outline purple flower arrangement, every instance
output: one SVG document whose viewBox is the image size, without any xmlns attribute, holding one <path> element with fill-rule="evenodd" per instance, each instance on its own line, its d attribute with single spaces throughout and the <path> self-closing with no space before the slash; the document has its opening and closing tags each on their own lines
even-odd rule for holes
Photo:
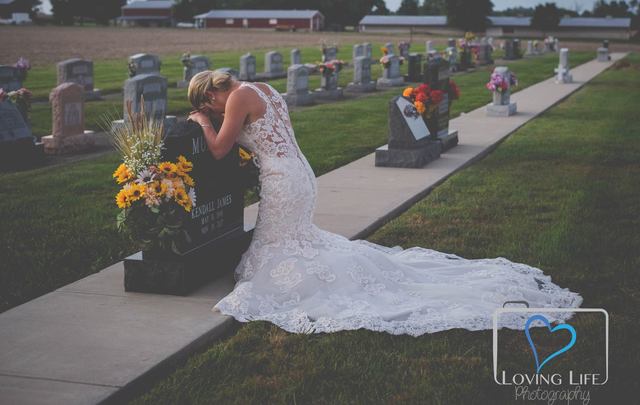
<svg viewBox="0 0 640 405">
<path fill-rule="evenodd" d="M 506 91 L 512 86 L 517 86 L 518 83 L 517 78 L 514 73 L 509 73 L 509 79 L 507 80 L 504 76 L 497 73 L 492 73 L 489 81 L 486 85 L 487 89 L 493 92 L 499 92 L 501 93 Z"/>
</svg>

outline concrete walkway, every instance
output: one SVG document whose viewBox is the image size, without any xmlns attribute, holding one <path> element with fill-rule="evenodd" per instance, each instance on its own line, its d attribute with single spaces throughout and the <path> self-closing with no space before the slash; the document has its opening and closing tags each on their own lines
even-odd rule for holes
<svg viewBox="0 0 640 405">
<path fill-rule="evenodd" d="M 146 382 L 168 370 L 174 362 L 207 345 L 234 324 L 233 318 L 209 311 L 213 305 L 233 289 L 233 275 L 229 274 L 186 297 L 123 292 L 123 263 L 119 263 L 97 273 L 0 314 L 0 404 L 88 404 L 102 402 L 120 402 Z M 426 195 L 431 189 L 459 169 L 485 155 L 501 140 L 530 120 L 572 93 L 624 55 L 613 53 L 611 62 L 589 62 L 572 70 L 575 83 L 560 85 L 549 79 L 516 93 L 512 97 L 518 104 L 518 115 L 506 118 L 485 117 L 484 107 L 452 120 L 450 126 L 459 130 L 460 144 L 421 169 L 379 168 L 374 166 L 373 153 L 318 178 L 319 198 L 315 214 L 315 223 L 322 228 L 345 236 L 351 239 L 361 238 Z M 245 209 L 246 229 L 252 228 L 257 214 L 257 203 Z"/>
</svg>

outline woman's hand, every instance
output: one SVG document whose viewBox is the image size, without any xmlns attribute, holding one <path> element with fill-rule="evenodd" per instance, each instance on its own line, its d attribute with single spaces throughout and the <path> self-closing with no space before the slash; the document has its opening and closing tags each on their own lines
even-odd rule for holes
<svg viewBox="0 0 640 405">
<path fill-rule="evenodd" d="M 206 127 L 207 126 L 211 127 L 212 126 L 211 121 L 208 115 L 204 112 L 200 110 L 195 110 L 197 111 L 192 111 L 189 115 L 188 120 L 190 120 L 195 122 L 202 126 Z"/>
</svg>

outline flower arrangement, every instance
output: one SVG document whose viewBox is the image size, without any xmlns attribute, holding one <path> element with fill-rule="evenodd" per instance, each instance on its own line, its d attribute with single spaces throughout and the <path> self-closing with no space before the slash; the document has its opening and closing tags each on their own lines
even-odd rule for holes
<svg viewBox="0 0 640 405">
<path fill-rule="evenodd" d="M 512 86 L 517 86 L 518 82 L 515 74 L 510 71 L 509 78 L 505 78 L 504 76 L 494 72 L 491 74 L 489 82 L 485 85 L 487 89 L 493 92 L 497 92 L 502 93 L 508 90 Z"/>
<path fill-rule="evenodd" d="M 322 63 L 322 62 L 317 63 L 317 68 L 323 76 L 327 77 L 332 75 L 332 74 L 340 72 L 345 64 L 344 60 L 337 60 L 337 59 Z"/>
<path fill-rule="evenodd" d="M 387 47 L 381 47 L 381 50 L 383 54 L 379 61 L 385 68 L 389 68 L 391 63 L 391 57 L 396 55 L 389 55 L 389 51 Z M 399 59 L 399 63 L 401 66 L 404 62 L 405 58 L 401 56 L 395 56 Z"/>
<path fill-rule="evenodd" d="M 31 68 L 31 66 L 29 60 L 25 58 L 21 57 L 20 57 L 16 63 L 15 62 L 14 67 L 18 69 L 20 77 L 20 81 L 22 81 L 26 80 L 27 74 L 27 73 Z"/>
<path fill-rule="evenodd" d="M 475 33 L 467 31 L 469 32 L 465 32 L 464 37 L 464 38 L 466 42 L 470 42 L 476 39 Z"/>
<path fill-rule="evenodd" d="M 407 116 L 413 116 L 415 117 L 422 116 L 427 119 L 431 118 L 432 114 L 437 111 L 439 103 L 444 99 L 444 92 L 441 90 L 432 89 L 428 84 L 422 84 L 414 88 L 412 87 L 406 87 L 401 95 L 411 101 L 414 108 L 410 109 L 405 109 L 404 114 Z"/>
<path fill-rule="evenodd" d="M 255 194 L 259 195 L 260 191 L 259 172 L 259 165 L 256 154 L 248 150 L 241 145 L 239 148 L 239 154 L 240 160 L 239 165 L 244 177 L 244 183 L 248 188 L 253 190 Z"/>
<path fill-rule="evenodd" d="M 191 240 L 182 224 L 184 212 L 190 212 L 196 201 L 195 182 L 189 174 L 194 165 L 183 156 L 179 156 L 175 162 L 162 161 L 163 144 L 162 139 L 163 127 L 162 120 L 149 119 L 144 112 L 144 99 L 141 99 L 141 112 L 134 114 L 130 100 L 127 104 L 128 119 L 124 125 L 113 130 L 114 145 L 121 154 L 123 161 L 113 174 L 113 178 L 122 187 L 115 196 L 115 203 L 121 210 L 117 217 L 117 226 L 119 231 L 128 232 L 144 251 L 169 252 L 179 253 L 181 242 Z"/>
<path fill-rule="evenodd" d="M 32 94 L 29 90 L 25 88 L 21 88 L 17 90 L 9 92 L 5 92 L 4 89 L 0 88 L 0 102 L 7 100 L 15 104 L 18 109 L 26 123 L 28 120 L 28 115 L 31 110 L 31 104 Z"/>
</svg>

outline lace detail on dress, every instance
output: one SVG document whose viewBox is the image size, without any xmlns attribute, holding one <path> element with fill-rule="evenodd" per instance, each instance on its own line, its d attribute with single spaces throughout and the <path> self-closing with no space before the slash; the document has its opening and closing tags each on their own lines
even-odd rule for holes
<svg viewBox="0 0 640 405">
<path fill-rule="evenodd" d="M 233 291 L 212 307 L 241 321 L 267 320 L 293 333 L 317 333 L 364 328 L 374 331 L 415 336 L 455 328 L 478 330 L 491 328 L 493 312 L 506 301 L 525 300 L 533 307 L 579 307 L 583 301 L 581 295 L 555 285 L 540 269 L 510 261 L 503 257 L 472 260 L 422 247 L 388 247 L 362 240 L 352 240 L 319 228 L 312 223 L 317 195 L 316 177 L 297 144 L 285 101 L 275 89 L 268 85 L 269 95 L 254 84 L 243 82 L 243 86 L 251 87 L 265 103 L 264 116 L 244 126 L 238 142 L 256 152 L 259 162 L 261 187 L 258 217 L 252 241 L 235 270 L 236 284 Z M 511 314 L 501 319 L 501 326 L 515 329 L 523 329 L 527 314 Z M 572 312 L 549 317 L 550 321 L 563 321 L 572 317 Z"/>
</svg>

